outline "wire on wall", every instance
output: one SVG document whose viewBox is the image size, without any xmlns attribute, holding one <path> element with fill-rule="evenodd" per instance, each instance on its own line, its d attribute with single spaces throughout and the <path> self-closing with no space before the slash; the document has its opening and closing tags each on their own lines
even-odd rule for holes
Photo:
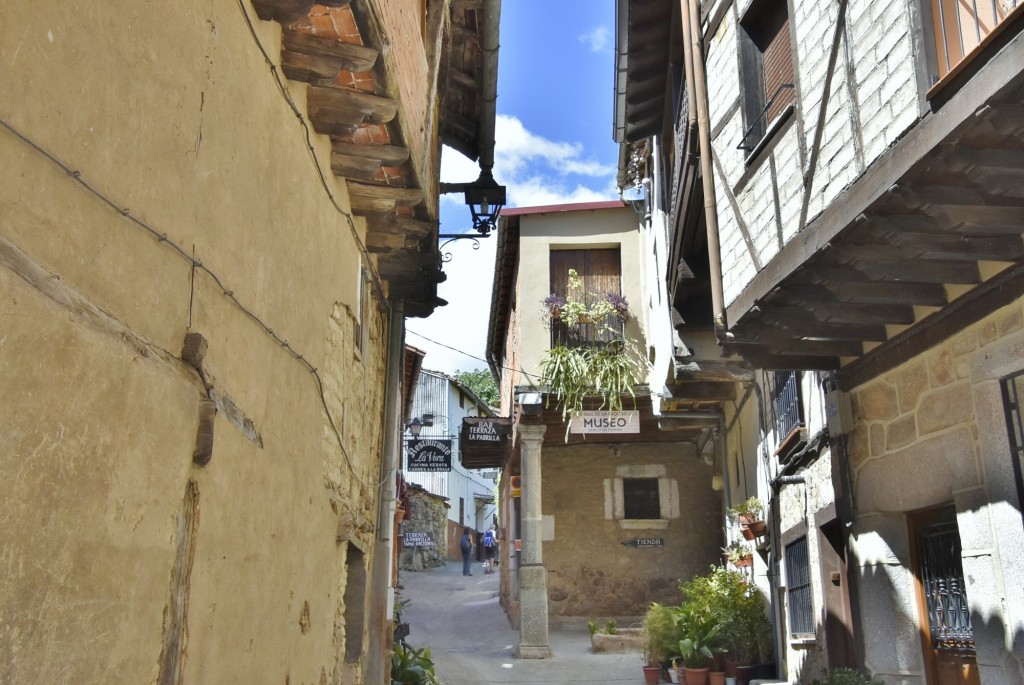
<svg viewBox="0 0 1024 685">
<path fill-rule="evenodd" d="M 305 147 L 310 156 L 320 183 L 333 208 L 344 218 L 350 230 L 351 236 L 372 275 L 372 280 L 381 310 L 390 312 L 390 304 L 383 290 L 382 280 L 371 258 L 368 250 L 358 234 L 352 214 L 340 206 L 329 186 L 318 156 L 312 143 L 312 133 L 308 123 L 292 98 L 280 74 L 279 68 L 270 56 L 256 33 L 252 20 L 244 6 L 244 0 L 237 0 L 237 5 L 245 21 L 251 37 L 267 65 L 279 92 L 303 129 Z"/>
<path fill-rule="evenodd" d="M 285 339 L 275 332 L 255 313 L 246 307 L 224 283 L 217 274 L 168 236 L 167 232 L 162 232 L 112 199 L 85 179 L 80 171 L 74 169 L 17 129 L 0 115 L 0 125 L 64 172 L 69 177 L 110 208 L 167 247 L 190 264 L 192 272 L 190 290 L 194 289 L 195 271 L 201 271 L 211 278 L 225 296 L 279 346 L 306 368 L 314 376 L 322 405 L 347 467 L 352 477 L 370 488 L 376 485 L 361 478 L 354 468 L 334 419 L 328 407 L 322 381 L 317 369 Z"/>
</svg>

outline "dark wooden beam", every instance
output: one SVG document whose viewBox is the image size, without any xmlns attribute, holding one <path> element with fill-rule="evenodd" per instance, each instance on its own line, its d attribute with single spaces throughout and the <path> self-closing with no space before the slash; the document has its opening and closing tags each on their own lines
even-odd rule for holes
<svg viewBox="0 0 1024 685">
<path fill-rule="evenodd" d="M 338 74 L 342 70 L 358 73 L 371 71 L 379 55 L 378 50 L 360 45 L 345 42 L 332 38 L 326 38 L 299 31 L 286 30 L 283 34 L 282 69 L 288 78 L 313 84 L 324 85 L 334 81 Z"/>
<path fill-rule="evenodd" d="M 397 112 L 397 104 L 395 100 L 352 89 L 335 87 L 309 86 L 307 90 L 307 104 L 310 120 L 318 133 L 345 135 L 364 123 L 382 124 L 393 120 Z"/>
<path fill-rule="evenodd" d="M 942 306 L 947 302 L 946 292 L 942 284 L 900 282 L 897 289 L 893 283 L 868 279 L 868 275 L 850 266 L 812 266 L 799 272 L 794 279 L 795 286 L 789 288 L 792 300 L 830 302 L 847 302 L 865 304 L 881 304 Z"/>
<path fill-rule="evenodd" d="M 334 142 L 331 157 L 331 167 L 333 172 L 340 176 L 366 181 L 372 179 L 383 165 L 396 166 L 404 162 L 409 156 L 409 150 L 403 147 L 382 145 L 359 145 Z"/>
<path fill-rule="evenodd" d="M 674 378 L 676 382 L 697 381 L 709 381 L 752 382 L 755 377 L 753 368 L 746 362 L 741 359 L 725 361 L 684 358 L 675 362 L 674 369 Z"/>
<path fill-rule="evenodd" d="M 796 337 L 816 338 L 824 340 L 869 341 L 884 341 L 887 337 L 884 325 L 879 323 L 847 323 L 823 322 L 815 318 L 801 307 L 762 307 L 761 323 L 743 323 L 743 336 L 756 337 L 766 330 L 783 330 Z"/>
<path fill-rule="evenodd" d="M 436 224 L 425 221 L 388 215 L 371 215 L 366 217 L 368 234 L 378 233 L 400 235 L 418 241 L 423 239 L 436 229 Z"/>
<path fill-rule="evenodd" d="M 349 180 L 347 183 L 353 211 L 358 214 L 389 213 L 399 206 L 415 206 L 423 201 L 424 195 L 422 189 L 364 183 Z"/>
<path fill-rule="evenodd" d="M 814 316 L 822 322 L 865 324 L 909 324 L 914 322 L 915 318 L 912 306 L 905 304 L 874 304 L 851 302 L 804 300 L 797 295 L 787 293 L 781 300 L 784 303 L 806 308 Z M 772 305 L 764 304 L 760 309 L 766 309 Z"/>
<path fill-rule="evenodd" d="M 663 401 L 672 403 L 681 402 L 721 402 L 736 399 L 736 383 L 729 381 L 692 381 L 690 382 L 676 382 L 666 385 L 666 390 L 670 395 L 663 397 Z"/>
<path fill-rule="evenodd" d="M 839 368 L 839 358 L 813 355 L 803 356 L 792 354 L 780 354 L 769 350 L 763 346 L 753 345 L 740 345 L 729 343 L 730 348 L 739 354 L 756 368 L 763 370 L 831 370 Z"/>
<path fill-rule="evenodd" d="M 900 282 L 943 284 L 976 284 L 981 282 L 980 272 L 976 261 L 931 260 L 917 259 L 892 259 L 888 261 L 852 260 L 849 265 L 862 272 L 871 279 L 893 283 L 897 288 Z"/>
<path fill-rule="evenodd" d="M 1024 238 L 1021 234 L 1009 235 L 967 235 L 950 232 L 926 232 L 888 231 L 882 226 L 873 224 L 855 235 L 851 235 L 844 244 L 887 246 L 890 250 L 907 256 L 928 259 L 962 259 L 1006 261 L 1024 258 Z M 1024 232 L 1024 227 L 1020 227 L 1020 231 Z"/>
<path fill-rule="evenodd" d="M 842 369 L 838 375 L 840 387 L 846 390 L 851 390 L 890 370 L 961 331 L 1002 307 L 1017 301 L 1024 293 L 1024 265 L 1018 265 L 1006 270 L 960 297 L 947 307 L 928 316 L 919 323 L 884 343 Z"/>
</svg>

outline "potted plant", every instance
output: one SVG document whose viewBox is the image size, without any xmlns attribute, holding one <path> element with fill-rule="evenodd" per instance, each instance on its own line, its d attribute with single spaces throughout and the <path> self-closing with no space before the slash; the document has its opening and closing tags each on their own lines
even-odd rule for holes
<svg viewBox="0 0 1024 685">
<path fill-rule="evenodd" d="M 609 292 L 606 296 L 607 301 L 614 311 L 615 315 L 624 323 L 630 318 L 629 305 L 626 297 L 620 294 Z"/>
<path fill-rule="evenodd" d="M 679 642 L 679 653 L 678 662 L 682 664 L 682 675 L 688 685 L 708 685 L 709 665 L 715 654 L 725 651 L 721 644 L 719 637 L 722 625 L 717 615 L 706 607 L 686 607 L 686 603 L 679 617 L 681 638 Z M 681 670 L 677 664 L 677 673 Z"/>
<path fill-rule="evenodd" d="M 675 610 L 671 607 L 657 603 L 652 603 L 645 616 L 643 624 L 644 631 L 645 679 L 649 677 L 649 669 L 657 671 L 659 679 L 662 673 L 666 673 L 673 658 L 679 656 L 678 647 L 681 638 L 678 621 Z"/>
<path fill-rule="evenodd" d="M 751 550 L 745 545 L 736 539 L 723 549 L 727 562 L 738 568 L 742 568 L 751 566 L 753 562 L 753 556 Z"/>
<path fill-rule="evenodd" d="M 604 331 L 612 339 L 589 345 L 573 346 L 555 343 L 545 354 L 540 363 L 541 371 L 540 383 L 561 409 L 563 422 L 567 424 L 566 441 L 571 417 L 582 409 L 586 397 L 600 397 L 600 408 L 613 412 L 622 411 L 622 397 L 628 395 L 635 398 L 635 388 L 644 378 L 646 360 L 635 341 L 606 325 Z M 585 323 L 605 321 L 611 315 L 628 316 L 628 304 L 624 297 L 595 299 L 593 304 L 586 304 L 582 280 L 574 270 L 568 270 L 568 294 L 560 305 L 559 321 L 571 328 Z M 541 302 L 550 311 L 552 306 L 559 303 L 558 296 L 553 294 Z"/>
<path fill-rule="evenodd" d="M 541 302 L 551 319 L 559 319 L 562 313 L 562 309 L 566 303 L 566 298 L 560 295 L 555 294 L 551 294 Z"/>
<path fill-rule="evenodd" d="M 745 539 L 752 540 L 765 535 L 767 528 L 764 518 L 764 505 L 757 497 L 752 497 L 729 508 L 728 515 L 730 522 L 739 524 L 742 533 Z"/>
</svg>

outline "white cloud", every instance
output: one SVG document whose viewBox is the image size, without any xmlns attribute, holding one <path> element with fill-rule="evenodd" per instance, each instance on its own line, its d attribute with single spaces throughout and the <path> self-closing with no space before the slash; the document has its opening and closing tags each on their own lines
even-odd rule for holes
<svg viewBox="0 0 1024 685">
<path fill-rule="evenodd" d="M 605 26 L 597 26 L 587 33 L 579 36 L 578 40 L 588 46 L 590 52 L 603 52 L 608 48 L 610 40 L 610 30 Z"/>
<path fill-rule="evenodd" d="M 540 206 L 616 199 L 615 168 L 588 157 L 582 145 L 574 142 L 552 141 L 529 131 L 518 118 L 500 114 L 496 120 L 496 140 L 494 174 L 497 181 L 507 187 L 508 207 Z M 450 372 L 487 367 L 485 350 L 493 279 L 496 235 L 482 240 L 478 249 L 474 249 L 471 240 L 461 240 L 450 243 L 444 248 L 454 256 L 443 268 L 449 279 L 438 286 L 438 295 L 449 302 L 448 306 L 437 308 L 429 319 L 409 319 L 407 342 L 427 352 L 423 367 Z M 477 179 L 480 166 L 456 151 L 445 148 L 442 155 L 441 179 L 446 182 L 467 182 Z M 469 231 L 470 219 L 460 194 L 442 196 L 442 233 L 459 233 Z M 477 359 L 429 342 L 418 334 L 466 352 Z"/>
</svg>

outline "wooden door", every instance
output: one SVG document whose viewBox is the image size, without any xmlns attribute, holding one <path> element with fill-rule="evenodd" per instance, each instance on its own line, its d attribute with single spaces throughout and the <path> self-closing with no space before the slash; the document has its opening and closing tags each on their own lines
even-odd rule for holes
<svg viewBox="0 0 1024 685">
<path fill-rule="evenodd" d="M 955 510 L 952 505 L 913 514 L 909 518 L 912 547 L 912 562 L 917 590 L 922 644 L 928 685 L 980 685 L 970 611 L 962 567 L 961 548 Z"/>
<path fill-rule="evenodd" d="M 843 540 L 844 536 L 842 524 L 838 517 L 818 526 L 818 544 L 825 619 L 824 624 L 826 648 L 829 668 L 856 668 L 856 645 L 854 640 L 853 619 L 850 597 L 847 584 L 848 573 L 846 556 L 847 548 Z"/>
</svg>

